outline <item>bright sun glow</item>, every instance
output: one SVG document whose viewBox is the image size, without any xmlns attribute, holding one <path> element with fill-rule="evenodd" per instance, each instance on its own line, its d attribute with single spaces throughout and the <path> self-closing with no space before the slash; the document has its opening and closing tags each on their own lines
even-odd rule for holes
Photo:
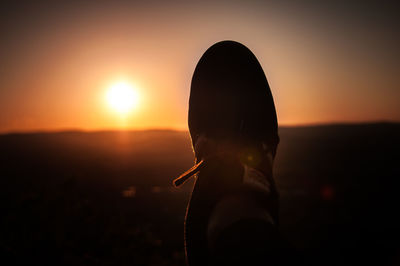
<svg viewBox="0 0 400 266">
<path fill-rule="evenodd" d="M 138 102 L 138 95 L 136 90 L 129 84 L 125 82 L 119 82 L 110 87 L 106 95 L 106 98 L 109 105 L 113 110 L 121 114 L 126 114 L 133 110 L 137 106 Z"/>
</svg>

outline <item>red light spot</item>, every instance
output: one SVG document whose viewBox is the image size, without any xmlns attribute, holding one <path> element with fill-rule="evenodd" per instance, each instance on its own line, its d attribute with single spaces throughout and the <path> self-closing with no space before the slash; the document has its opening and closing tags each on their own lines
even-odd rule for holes
<svg viewBox="0 0 400 266">
<path fill-rule="evenodd" d="M 321 188 L 321 195 L 324 200 L 332 200 L 334 196 L 334 189 L 332 188 L 333 187 L 328 185 Z"/>
</svg>

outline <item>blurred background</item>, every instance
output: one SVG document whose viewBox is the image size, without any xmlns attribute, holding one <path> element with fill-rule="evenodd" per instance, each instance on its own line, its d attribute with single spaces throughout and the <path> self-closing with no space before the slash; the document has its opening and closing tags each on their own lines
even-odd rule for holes
<svg viewBox="0 0 400 266">
<path fill-rule="evenodd" d="M 400 265 L 398 199 L 400 115 L 399 28 L 398 4 L 394 1 L 153 1 L 3 1 L 0 7 L 0 172 L 0 261 L 2 265 L 40 264 L 79 265 L 184 265 L 183 232 L 184 216 L 193 180 L 179 189 L 172 188 L 171 180 L 194 164 L 187 126 L 187 107 L 191 78 L 197 62 L 208 47 L 218 41 L 229 39 L 243 43 L 256 55 L 266 74 L 275 100 L 281 137 L 274 170 L 281 196 L 281 231 L 285 238 L 304 255 L 307 265 L 360 265 L 373 262 L 377 265 Z"/>
<path fill-rule="evenodd" d="M 23 1 L 3 1 L 0 10 L 1 56 L 0 85 L 0 132 L 77 129 L 154 128 L 186 129 L 187 107 L 191 77 L 197 62 L 206 49 L 216 42 L 229 39 L 243 43 L 257 56 L 265 72 L 275 99 L 280 125 L 293 125 L 341 122 L 400 121 L 399 61 L 398 6 L 395 1 L 236 1 L 113 1 Z M 103 96 L 114 85 L 121 82 L 129 83 L 136 90 L 139 98 L 136 109 L 126 117 L 111 112 Z"/>
</svg>

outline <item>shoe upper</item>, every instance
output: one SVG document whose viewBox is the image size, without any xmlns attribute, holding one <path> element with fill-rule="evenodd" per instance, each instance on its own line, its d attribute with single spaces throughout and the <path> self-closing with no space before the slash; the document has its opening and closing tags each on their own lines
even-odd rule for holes
<svg viewBox="0 0 400 266">
<path fill-rule="evenodd" d="M 202 135 L 219 141 L 228 140 L 233 143 L 245 141 L 265 142 L 272 150 L 274 155 L 279 140 L 276 111 L 271 91 L 262 67 L 252 52 L 242 44 L 232 41 L 222 41 L 210 47 L 199 60 L 193 75 L 190 92 L 188 121 L 193 147 L 196 144 L 198 137 Z"/>
<path fill-rule="evenodd" d="M 273 98 L 268 82 L 261 66 L 254 54 L 246 47 L 238 42 L 230 41 L 222 41 L 211 46 L 203 55 L 197 65 L 192 78 L 189 105 L 188 124 L 196 159 L 196 165 L 173 182 L 177 186 L 181 184 L 190 176 L 200 171 L 210 156 L 216 156 L 233 154 L 238 157 L 242 163 L 259 170 L 268 176 L 272 176 L 272 160 L 275 156 L 279 141 L 277 119 Z"/>
<path fill-rule="evenodd" d="M 246 221 L 242 232 L 252 232 L 247 225 L 260 225 L 261 231 L 269 227 L 274 233 L 278 222 L 278 194 L 272 173 L 272 166 L 279 140 L 277 118 L 272 94 L 262 67 L 252 52 L 242 44 L 231 41 L 224 41 L 211 46 L 200 59 L 193 74 L 190 93 L 188 121 L 196 162 L 194 166 L 173 182 L 177 187 L 191 176 L 197 176 L 195 184 L 188 207 L 185 222 L 185 241 L 188 261 L 189 265 L 208 265 L 208 259 L 213 250 L 212 246 L 218 244 L 221 232 L 227 232 L 236 225 Z M 252 243 L 265 243 L 264 235 L 260 234 L 261 241 Z"/>
</svg>

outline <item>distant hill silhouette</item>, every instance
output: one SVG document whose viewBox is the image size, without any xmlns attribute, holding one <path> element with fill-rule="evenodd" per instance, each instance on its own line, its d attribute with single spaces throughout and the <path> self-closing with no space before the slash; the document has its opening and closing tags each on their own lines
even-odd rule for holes
<svg viewBox="0 0 400 266">
<path fill-rule="evenodd" d="M 172 188 L 171 180 L 192 165 L 193 157 L 189 134 L 183 131 L 154 130 L 150 131 L 61 132 L 57 133 L 9 134 L 0 136 L 0 175 L 1 201 L 0 254 L 4 261 L 35 263 L 100 265 L 149 264 L 183 265 L 183 226 L 184 214 L 191 187 L 191 182 L 179 190 Z M 399 158 L 400 142 L 400 124 L 382 123 L 374 124 L 285 127 L 279 129 L 281 139 L 276 159 L 275 174 L 281 193 L 281 230 L 291 243 L 302 250 L 310 263 L 329 265 L 341 265 L 344 261 L 354 265 L 360 265 L 366 262 L 374 262 L 378 265 L 397 265 L 399 261 L 398 198 L 400 170 Z"/>
</svg>

